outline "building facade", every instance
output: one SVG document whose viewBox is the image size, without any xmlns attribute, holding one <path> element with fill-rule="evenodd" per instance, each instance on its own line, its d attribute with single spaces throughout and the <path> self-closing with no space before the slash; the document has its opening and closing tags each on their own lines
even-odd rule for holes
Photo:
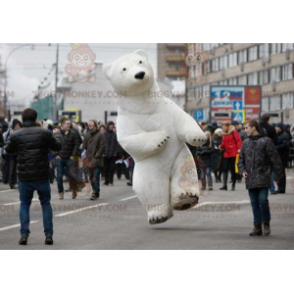
<svg viewBox="0 0 294 294">
<path fill-rule="evenodd" d="M 272 121 L 283 121 L 287 123 L 294 123 L 294 76 L 293 72 L 294 56 L 294 43 L 204 43 L 200 44 L 190 44 L 187 54 L 200 61 L 194 62 L 188 64 L 188 77 L 187 82 L 188 92 L 186 104 L 187 111 L 193 116 L 196 111 L 203 110 L 204 114 L 204 120 L 208 121 L 210 116 L 210 87 L 219 85 L 224 86 L 261 86 L 262 93 L 261 106 L 261 113 L 271 113 L 278 116 L 274 117 Z"/>
<path fill-rule="evenodd" d="M 185 43 L 158 43 L 157 46 L 158 66 L 157 71 L 158 79 L 163 80 L 166 78 L 173 80 L 185 80 L 186 76 L 186 66 L 185 62 L 186 54 L 186 48 Z"/>
</svg>

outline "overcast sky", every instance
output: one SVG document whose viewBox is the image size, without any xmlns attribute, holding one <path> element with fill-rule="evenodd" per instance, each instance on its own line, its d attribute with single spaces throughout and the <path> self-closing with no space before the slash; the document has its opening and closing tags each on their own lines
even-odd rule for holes
<svg viewBox="0 0 294 294">
<path fill-rule="evenodd" d="M 33 96 L 33 91 L 37 90 L 42 81 L 46 84 L 50 82 L 53 86 L 55 75 L 55 70 L 52 66 L 56 61 L 56 44 L 52 43 L 50 47 L 47 42 L 42 44 L 37 43 L 32 46 L 28 44 L 17 49 L 14 53 L 10 52 L 22 44 L 0 44 L 0 57 L 1 67 L 3 70 L 7 56 L 11 53 L 7 63 L 7 91 L 14 91 L 14 98 L 9 97 L 9 99 L 18 100 L 22 100 L 29 104 Z M 133 52 L 138 49 L 144 49 L 147 53 L 156 75 L 157 69 L 157 48 L 156 43 L 110 43 L 106 44 L 90 43 L 88 45 L 96 55 L 96 60 L 102 61 L 104 63 L 111 63 L 119 57 Z M 59 82 L 63 77 L 67 76 L 64 69 L 67 63 L 68 65 L 67 55 L 72 49 L 69 43 L 61 43 L 59 48 Z M 2 78 L 0 86 L 2 92 L 4 89 L 3 84 L 4 82 Z M 43 81 L 45 77 L 47 80 Z"/>
</svg>

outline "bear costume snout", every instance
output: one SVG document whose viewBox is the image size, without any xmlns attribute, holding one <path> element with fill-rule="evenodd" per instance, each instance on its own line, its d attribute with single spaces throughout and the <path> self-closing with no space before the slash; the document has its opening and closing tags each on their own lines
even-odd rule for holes
<svg viewBox="0 0 294 294">
<path fill-rule="evenodd" d="M 142 71 L 142 72 L 137 73 L 135 76 L 136 79 L 144 80 L 143 79 L 145 75 L 145 72 Z"/>
</svg>

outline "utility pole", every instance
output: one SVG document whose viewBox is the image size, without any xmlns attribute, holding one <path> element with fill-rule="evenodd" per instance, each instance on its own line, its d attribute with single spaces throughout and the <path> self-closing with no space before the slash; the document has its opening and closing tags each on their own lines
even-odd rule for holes
<svg viewBox="0 0 294 294">
<path fill-rule="evenodd" d="M 58 68 L 59 52 L 59 43 L 57 43 L 56 56 L 56 66 L 55 83 L 55 94 L 54 101 L 51 102 L 54 103 L 53 112 L 53 116 L 51 117 L 58 119 L 57 114 L 57 93 L 58 77 Z M 52 98 L 53 100 L 53 97 Z"/>
</svg>

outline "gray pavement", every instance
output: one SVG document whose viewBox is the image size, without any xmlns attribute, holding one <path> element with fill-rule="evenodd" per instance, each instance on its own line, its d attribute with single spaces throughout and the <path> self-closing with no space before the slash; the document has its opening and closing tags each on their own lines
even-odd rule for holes
<svg viewBox="0 0 294 294">
<path fill-rule="evenodd" d="M 65 194 L 65 200 L 58 200 L 56 184 L 52 185 L 52 204 L 54 212 L 54 246 L 45 246 L 40 205 L 35 194 L 31 209 L 31 233 L 27 247 L 18 245 L 19 233 L 19 221 L 18 216 L 19 202 L 17 190 L 8 190 L 8 187 L 0 183 L 0 249 L 41 250 L 72 249 L 208 249 L 294 249 L 294 186 L 290 185 L 294 174 L 292 170 L 287 171 L 287 193 L 283 195 L 279 194 L 270 196 L 270 200 L 272 216 L 272 236 L 249 237 L 249 233 L 252 228 L 252 214 L 248 196 L 244 183 L 237 185 L 235 192 L 219 190 L 220 184 L 214 184 L 214 189 L 200 198 L 199 206 L 191 210 L 182 212 L 175 212 L 174 217 L 164 224 L 150 226 L 147 221 L 147 215 L 131 188 L 127 186 L 125 180 L 115 181 L 115 186 L 111 187 L 102 186 L 100 199 L 96 201 L 89 201 L 89 189 L 84 188 L 75 201 L 71 199 L 70 194 Z"/>
</svg>

